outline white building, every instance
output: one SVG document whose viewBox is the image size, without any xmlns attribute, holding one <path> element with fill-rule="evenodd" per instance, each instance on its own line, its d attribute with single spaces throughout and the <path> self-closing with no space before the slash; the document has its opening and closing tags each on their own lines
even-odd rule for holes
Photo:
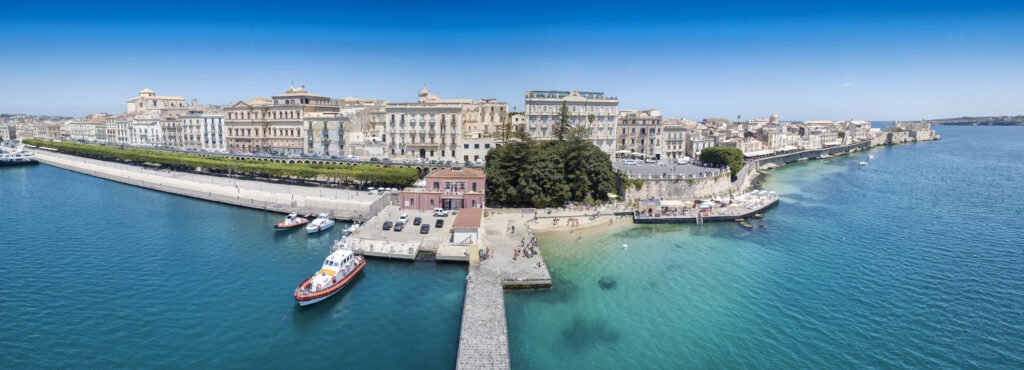
<svg viewBox="0 0 1024 370">
<path fill-rule="evenodd" d="M 224 123 L 224 114 L 219 112 L 198 110 L 194 110 L 186 113 L 181 117 L 184 148 L 197 150 L 217 152 L 226 152 L 227 150 Z"/>
<path fill-rule="evenodd" d="M 556 139 L 555 130 L 559 121 L 559 111 L 561 106 L 564 102 L 568 108 L 570 126 L 579 127 L 585 127 L 589 129 L 592 142 L 603 151 L 612 155 L 616 149 L 616 125 L 619 112 L 617 98 L 605 96 L 603 92 L 581 92 L 575 89 L 571 91 L 526 91 L 526 102 L 525 109 L 527 130 L 534 139 L 547 140 Z"/>
<path fill-rule="evenodd" d="M 159 117 L 152 115 L 138 115 L 134 121 L 130 126 L 131 132 L 128 144 L 136 146 L 159 146 L 164 144 L 165 139 L 162 126 L 161 128 Z"/>
</svg>

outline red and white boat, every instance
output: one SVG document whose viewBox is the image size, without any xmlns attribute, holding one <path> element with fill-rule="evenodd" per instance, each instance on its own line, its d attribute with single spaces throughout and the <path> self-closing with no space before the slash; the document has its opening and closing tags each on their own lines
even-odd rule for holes
<svg viewBox="0 0 1024 370">
<path fill-rule="evenodd" d="M 292 214 L 287 215 L 284 221 L 278 223 L 273 227 L 277 230 L 280 231 L 290 230 L 299 227 L 308 223 L 307 219 L 300 217 L 295 213 L 290 213 Z"/>
<path fill-rule="evenodd" d="M 300 306 L 307 306 L 321 301 L 340 291 L 362 270 L 366 263 L 365 257 L 356 255 L 351 250 L 345 249 L 338 249 L 327 257 L 321 269 L 303 282 L 294 290 L 294 297 Z"/>
</svg>

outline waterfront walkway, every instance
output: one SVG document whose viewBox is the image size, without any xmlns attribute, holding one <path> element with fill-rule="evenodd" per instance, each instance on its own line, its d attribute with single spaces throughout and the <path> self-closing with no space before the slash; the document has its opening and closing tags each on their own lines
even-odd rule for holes
<svg viewBox="0 0 1024 370">
<path fill-rule="evenodd" d="M 251 208 L 285 213 L 296 212 L 305 214 L 330 213 L 337 219 L 345 220 L 364 219 L 375 214 L 386 204 L 382 196 L 354 190 L 279 184 L 223 177 L 145 168 L 121 163 L 105 161 L 39 150 L 34 150 L 35 158 L 41 163 L 89 175 L 127 184 L 190 197 Z"/>
</svg>

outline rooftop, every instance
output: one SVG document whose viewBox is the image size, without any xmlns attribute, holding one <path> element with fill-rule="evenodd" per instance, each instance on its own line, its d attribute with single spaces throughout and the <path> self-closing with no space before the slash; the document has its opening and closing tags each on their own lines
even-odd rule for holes
<svg viewBox="0 0 1024 370">
<path fill-rule="evenodd" d="M 483 208 L 463 208 L 459 210 L 453 225 L 454 228 L 479 228 L 482 222 Z"/>
<path fill-rule="evenodd" d="M 485 172 L 479 169 L 460 167 L 453 167 L 451 168 L 444 168 L 435 170 L 429 173 L 426 177 L 429 178 L 434 177 L 457 178 L 485 178 Z"/>
</svg>

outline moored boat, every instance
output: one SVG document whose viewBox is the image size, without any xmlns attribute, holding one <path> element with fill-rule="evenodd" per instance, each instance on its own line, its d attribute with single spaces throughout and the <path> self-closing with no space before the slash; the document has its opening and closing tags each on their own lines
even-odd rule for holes
<svg viewBox="0 0 1024 370">
<path fill-rule="evenodd" d="M 31 165 L 39 163 L 34 158 L 31 153 L 24 151 L 22 147 L 19 147 L 9 150 L 5 148 L 0 150 L 0 166 L 8 166 Z"/>
<path fill-rule="evenodd" d="M 305 228 L 307 233 L 311 234 L 320 232 L 329 229 L 335 225 L 335 221 L 331 219 L 329 215 L 325 213 L 320 213 L 318 217 L 309 223 Z"/>
<path fill-rule="evenodd" d="M 305 306 L 322 301 L 340 291 L 362 270 L 366 263 L 365 257 L 356 255 L 352 251 L 345 249 L 337 249 L 326 258 L 321 269 L 301 283 L 294 291 L 294 298 L 300 306 Z"/>
<path fill-rule="evenodd" d="M 308 220 L 299 216 L 295 213 L 290 213 L 292 214 L 287 215 L 284 221 L 275 224 L 274 228 L 279 231 L 291 230 L 297 227 L 307 224 Z"/>
</svg>

